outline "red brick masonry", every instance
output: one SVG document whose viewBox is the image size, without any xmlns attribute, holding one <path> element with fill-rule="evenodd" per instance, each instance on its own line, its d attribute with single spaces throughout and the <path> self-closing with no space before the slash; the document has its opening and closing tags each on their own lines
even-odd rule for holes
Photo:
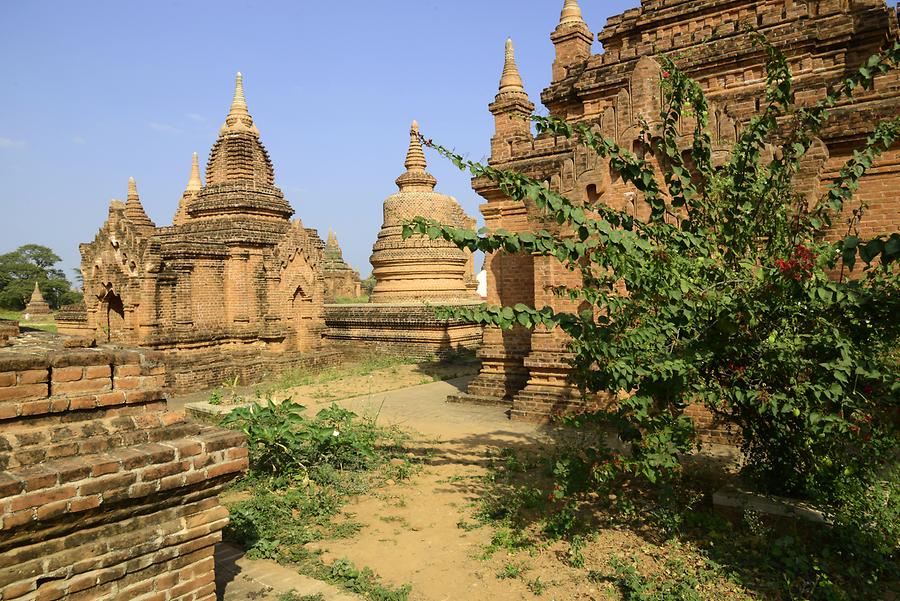
<svg viewBox="0 0 900 601">
<path fill-rule="evenodd" d="M 247 452 L 241 434 L 185 421 L 181 415 L 167 412 L 162 387 L 166 373 L 158 353 L 117 348 L 64 349 L 58 337 L 31 335 L 16 339 L 11 347 L 0 349 L 0 600 L 29 599 L 215 600 L 213 550 L 229 515 L 215 497 L 225 484 L 247 467 Z"/>
</svg>

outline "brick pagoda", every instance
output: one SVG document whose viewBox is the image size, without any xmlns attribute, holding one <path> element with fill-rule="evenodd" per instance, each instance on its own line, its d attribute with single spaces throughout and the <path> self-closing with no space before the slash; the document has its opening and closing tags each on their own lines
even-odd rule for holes
<svg viewBox="0 0 900 601">
<path fill-rule="evenodd" d="M 130 180 L 126 203 L 111 201 L 107 220 L 92 242 L 81 245 L 85 311 L 68 310 L 59 332 L 94 335 L 98 340 L 124 343 L 165 351 L 169 365 L 169 384 L 177 389 L 216 384 L 239 375 L 244 382 L 289 365 L 316 364 L 326 360 L 320 351 L 324 292 L 321 263 L 324 244 L 314 230 L 305 228 L 299 220 L 291 221 L 294 210 L 274 183 L 274 169 L 247 106 L 239 72 L 231 107 L 207 161 L 205 186 L 201 181 L 198 162 L 194 154 L 190 178 L 170 227 L 156 227 L 142 207 L 134 180 Z"/>
<path fill-rule="evenodd" d="M 37 282 L 36 280 L 35 286 L 30 299 L 24 310 L 24 314 L 29 319 L 48 317 L 52 314 L 50 307 L 43 297 Z"/>
<path fill-rule="evenodd" d="M 743 28 L 751 24 L 786 53 L 794 74 L 798 102 L 804 105 L 822 97 L 826 88 L 898 36 L 898 12 L 880 0 L 860 0 L 850 3 L 831 0 L 759 0 L 753 1 L 643 0 L 639 6 L 611 19 L 597 37 L 603 46 L 602 54 L 590 54 L 594 37 L 575 0 L 565 0 L 558 27 L 549 35 L 556 50 L 551 83 L 540 96 L 549 114 L 574 123 L 586 123 L 626 148 L 633 148 L 643 117 L 652 123 L 659 115 L 661 69 L 654 56 L 665 52 L 702 85 L 710 101 L 710 129 L 717 161 L 725 158 L 742 125 L 758 112 L 765 85 L 763 50 L 753 44 Z M 496 121 L 489 163 L 494 167 L 522 171 L 577 201 L 601 201 L 645 218 L 649 211 L 605 161 L 553 134 L 533 136 L 527 118 L 534 110 L 517 70 L 511 42 L 507 42 L 506 57 L 498 93 L 489 108 Z M 491 327 L 485 331 L 481 374 L 470 384 L 465 400 L 510 405 L 513 417 L 538 420 L 582 406 L 583 402 L 567 380 L 567 340 L 559 331 L 499 330 Z M 839 106 L 804 162 L 795 184 L 809 199 L 816 198 L 856 148 L 860 147 L 877 121 L 900 113 L 900 75 L 895 71 L 877 78 L 874 88 L 850 106 Z M 488 258 L 488 303 L 512 306 L 518 303 L 573 311 L 571 304 L 552 295 L 551 286 L 579 284 L 553 257 L 496 253 Z M 863 238 L 900 227 L 900 149 L 896 145 L 880 158 L 863 182 L 856 196 L 869 205 L 860 228 Z M 474 179 L 473 189 L 486 200 L 481 208 L 487 228 L 523 231 L 555 226 L 544 223 L 534 209 L 506 197 L 498 187 L 484 179 Z"/>
</svg>

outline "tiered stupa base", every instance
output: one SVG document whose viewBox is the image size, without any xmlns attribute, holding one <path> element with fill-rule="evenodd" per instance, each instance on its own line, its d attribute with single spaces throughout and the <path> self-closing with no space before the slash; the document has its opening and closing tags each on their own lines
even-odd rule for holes
<svg viewBox="0 0 900 601">
<path fill-rule="evenodd" d="M 474 351 L 481 344 L 482 326 L 455 319 L 440 319 L 435 316 L 434 305 L 416 303 L 341 304 L 325 306 L 326 338 L 334 347 L 346 353 L 361 351 L 425 360 L 433 357 L 445 358 L 461 353 Z M 455 302 L 451 306 L 473 306 L 481 303 Z M 452 304 L 442 303 L 446 307 Z"/>
</svg>

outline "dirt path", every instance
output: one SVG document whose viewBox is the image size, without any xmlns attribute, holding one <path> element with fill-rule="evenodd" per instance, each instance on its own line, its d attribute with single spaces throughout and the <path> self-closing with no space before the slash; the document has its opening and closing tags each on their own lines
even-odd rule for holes
<svg viewBox="0 0 900 601">
<path fill-rule="evenodd" d="M 387 487 L 377 495 L 361 497 L 344 508 L 365 526 L 355 538 L 317 543 L 326 564 L 341 557 L 371 568 L 391 585 L 412 584 L 411 600 L 422 601 L 536 599 L 535 593 L 528 587 L 548 587 L 542 599 L 606 599 L 605 594 L 576 574 L 559 575 L 559 562 L 552 548 L 537 549 L 523 566 L 526 576 L 506 579 L 497 576 L 512 560 L 502 548 L 489 559 L 482 558 L 494 532 L 489 526 L 476 527 L 473 518 L 474 506 L 483 491 L 489 454 L 503 447 L 530 447 L 549 441 L 546 430 L 535 425 L 509 421 L 502 408 L 449 404 L 444 402 L 446 395 L 465 385 L 467 378 L 417 387 L 385 395 L 374 395 L 343 401 L 339 404 L 360 413 L 379 411 L 379 420 L 421 433 L 422 438 L 413 452 L 427 457 L 424 470 L 406 482 Z"/>
</svg>

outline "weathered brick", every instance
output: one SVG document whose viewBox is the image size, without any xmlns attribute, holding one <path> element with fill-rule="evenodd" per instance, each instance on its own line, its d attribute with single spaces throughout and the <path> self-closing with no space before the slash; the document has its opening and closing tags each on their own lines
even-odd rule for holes
<svg viewBox="0 0 900 601">
<path fill-rule="evenodd" d="M 117 381 L 120 378 L 134 376 L 140 376 L 142 372 L 140 365 L 127 365 L 116 365 L 114 371 L 114 377 Z"/>
<path fill-rule="evenodd" d="M 9 509 L 13 512 L 24 509 L 37 507 L 73 497 L 76 491 L 75 486 L 68 486 L 42 490 L 35 492 L 22 494 L 11 498 L 9 502 Z"/>
<path fill-rule="evenodd" d="M 102 379 L 83 379 L 75 381 L 51 382 L 51 395 L 70 394 L 82 395 L 85 393 L 97 393 L 103 391 L 110 390 L 110 380 L 101 378 Z"/>
<path fill-rule="evenodd" d="M 29 384 L 12 387 L 0 388 L 0 402 L 7 401 L 19 401 L 44 398 L 48 396 L 48 390 L 46 384 Z"/>
<path fill-rule="evenodd" d="M 84 368 L 80 366 L 75 367 L 53 368 L 51 371 L 51 379 L 53 383 L 73 382 L 82 379 L 84 372 Z"/>
<path fill-rule="evenodd" d="M 133 472 L 120 474 L 87 480 L 79 486 L 78 494 L 81 496 L 88 496 L 99 493 L 102 494 L 115 489 L 128 486 L 136 480 L 136 476 Z"/>
<path fill-rule="evenodd" d="M 45 383 L 49 381 L 49 369 L 35 369 L 31 370 L 22 371 L 18 373 L 18 385 L 22 385 L 40 383 Z"/>
<path fill-rule="evenodd" d="M 89 496 L 73 498 L 69 503 L 69 511 L 73 513 L 84 511 L 98 507 L 101 502 L 101 498 L 99 494 Z"/>
<path fill-rule="evenodd" d="M 97 395 L 97 402 L 99 406 L 121 405 L 125 403 L 125 394 L 120 391 L 114 391 Z"/>
<path fill-rule="evenodd" d="M 16 372 L 0 372 L 0 387 L 4 387 L 13 386 L 17 383 L 17 379 Z"/>
<path fill-rule="evenodd" d="M 93 365 L 85 367 L 85 378 L 93 379 L 94 378 L 107 378 L 111 377 L 112 373 L 111 367 L 108 365 Z"/>
</svg>

